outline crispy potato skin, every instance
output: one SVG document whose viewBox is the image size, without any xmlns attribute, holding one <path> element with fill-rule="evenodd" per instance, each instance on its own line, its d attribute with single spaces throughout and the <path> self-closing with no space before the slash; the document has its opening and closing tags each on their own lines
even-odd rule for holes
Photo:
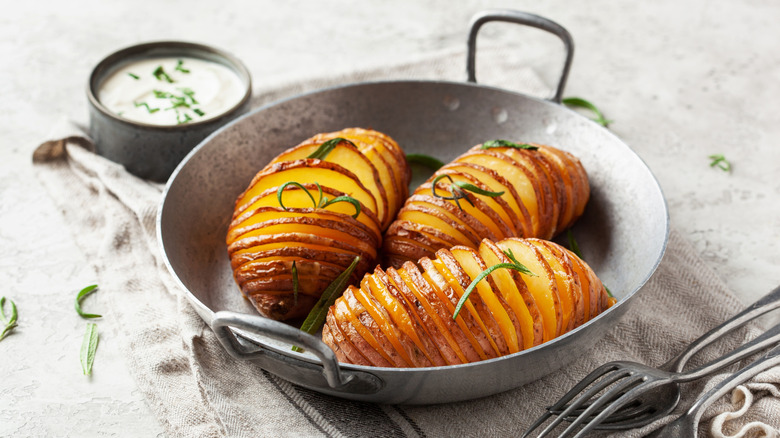
<svg viewBox="0 0 780 438">
<path fill-rule="evenodd" d="M 613 303 L 601 282 L 590 267 L 570 251 L 555 243 L 535 238 L 525 239 L 513 237 L 496 242 L 484 238 L 476 250 L 465 246 L 437 250 L 434 258 L 423 257 L 416 263 L 407 261 L 399 268 L 377 269 L 363 277 L 359 288 L 352 286 L 336 302 L 327 315 L 323 341 L 333 349 L 341 362 L 396 367 L 424 367 L 469 363 L 507 355 L 533 347 L 568 332 L 597 316 Z M 502 267 L 496 268 L 473 289 L 457 317 L 453 318 L 456 305 L 474 280 L 492 266 L 514 263 L 510 257 L 532 270 L 533 275 Z M 377 285 L 381 285 L 393 298 L 377 299 Z"/>
<path fill-rule="evenodd" d="M 482 149 L 482 145 L 477 145 L 434 173 L 428 181 L 416 189 L 400 211 L 398 216 L 385 233 L 382 255 L 383 266 L 401 267 L 405 261 L 417 260 L 423 256 L 432 258 L 437 250 L 450 248 L 456 244 L 476 248 L 482 239 L 498 240 L 514 237 L 550 239 L 572 225 L 583 213 L 590 195 L 587 173 L 578 159 L 569 153 L 550 146 L 529 143 L 537 150 L 519 149 L 508 147 Z M 494 197 L 466 192 L 467 198 L 457 202 L 440 197 L 452 196 L 450 178 L 456 182 L 469 183 L 480 189 L 502 194 Z M 433 180 L 442 175 L 448 176 L 437 181 L 436 188 L 432 187 Z M 445 233 L 450 238 L 443 238 L 436 233 Z M 416 248 L 413 242 L 420 242 Z"/>
<path fill-rule="evenodd" d="M 401 207 L 408 193 L 408 182 L 411 175 L 404 153 L 393 139 L 383 133 L 359 128 L 349 128 L 341 131 L 316 135 L 283 152 L 257 173 L 245 191 L 238 196 L 226 238 L 226 242 L 235 280 L 245 298 L 264 316 L 278 320 L 287 320 L 306 316 L 327 286 L 359 256 L 360 261 L 350 280 L 354 283 L 375 266 L 382 243 L 382 234 Z M 407 363 L 390 354 L 385 358 L 374 355 L 361 356 L 365 346 L 357 339 L 360 334 L 354 326 L 330 325 L 326 337 L 342 345 L 338 355 L 340 359 L 361 363 L 401 365 Z M 343 196 L 351 196 L 360 207 L 358 217 L 353 217 L 358 208 L 351 203 L 341 202 L 321 207 L 320 196 L 331 200 Z M 325 141 L 341 138 L 324 157 L 308 158 Z M 376 326 L 369 329 L 387 348 L 387 342 Z M 279 195 L 279 188 L 292 181 L 298 185 L 287 185 Z M 365 312 L 357 314 L 361 320 L 366 319 Z"/>
</svg>

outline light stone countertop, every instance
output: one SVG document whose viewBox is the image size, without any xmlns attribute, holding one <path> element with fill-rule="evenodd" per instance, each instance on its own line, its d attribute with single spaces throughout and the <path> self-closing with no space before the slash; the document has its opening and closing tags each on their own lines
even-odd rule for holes
<svg viewBox="0 0 780 438">
<path fill-rule="evenodd" d="M 20 309 L 19 327 L 0 346 L 0 436 L 157 436 L 162 429 L 130 377 L 110 321 L 101 322 L 102 335 L 93 377 L 82 376 L 78 356 L 85 323 L 73 311 L 74 293 L 94 279 L 55 205 L 33 175 L 31 152 L 64 117 L 86 120 L 85 82 L 92 67 L 106 54 L 138 42 L 169 39 L 203 42 L 228 50 L 243 59 L 252 73 L 256 89 L 267 83 L 287 82 L 399 62 L 464 47 L 469 17 L 485 8 L 506 7 L 538 13 L 564 25 L 574 36 L 576 51 L 566 94 L 593 100 L 614 122 L 610 128 L 645 160 L 658 178 L 667 198 L 672 226 L 682 232 L 717 273 L 746 304 L 780 284 L 780 56 L 780 2 L 773 0 L 705 0 L 636 2 L 593 0 L 586 2 L 545 1 L 311 1 L 160 2 L 148 0 L 128 2 L 49 1 L 15 3 L 0 16 L 0 92 L 4 109 L 0 123 L 0 274 L 1 294 L 13 299 Z M 479 35 L 487 41 L 516 45 L 520 58 L 553 83 L 561 61 L 560 44 L 505 24 L 491 24 Z M 734 166 L 730 174 L 710 167 L 708 154 L 724 153 Z M 91 304 L 100 309 L 99 293 Z"/>
</svg>

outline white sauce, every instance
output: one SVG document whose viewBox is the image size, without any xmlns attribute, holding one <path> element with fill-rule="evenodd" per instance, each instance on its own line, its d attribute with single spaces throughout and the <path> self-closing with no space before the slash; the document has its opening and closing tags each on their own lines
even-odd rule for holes
<svg viewBox="0 0 780 438">
<path fill-rule="evenodd" d="M 188 57 L 173 57 L 169 58 L 151 58 L 131 62 L 123 66 L 103 81 L 98 90 L 98 99 L 108 110 L 122 118 L 138 122 L 156 125 L 173 125 L 205 121 L 219 116 L 237 104 L 245 95 L 245 85 L 234 71 L 219 63 Z"/>
</svg>

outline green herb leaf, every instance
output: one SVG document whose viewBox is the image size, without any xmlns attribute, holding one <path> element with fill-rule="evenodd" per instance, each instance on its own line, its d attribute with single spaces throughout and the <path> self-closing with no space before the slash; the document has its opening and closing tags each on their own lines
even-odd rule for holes
<svg viewBox="0 0 780 438">
<path fill-rule="evenodd" d="M 145 102 L 137 103 L 139 102 L 134 102 L 135 107 L 139 107 L 141 106 L 145 107 L 150 114 L 153 113 L 154 113 L 160 110 L 160 108 L 152 108 Z"/>
<path fill-rule="evenodd" d="M 163 65 L 159 65 L 153 72 L 153 74 L 157 80 L 161 81 L 165 81 L 169 83 L 173 83 L 175 82 L 164 70 L 162 66 Z"/>
<path fill-rule="evenodd" d="M 567 231 L 567 237 L 569 248 L 577 257 L 584 260 L 584 257 L 583 257 L 578 244 L 570 228 Z"/>
<path fill-rule="evenodd" d="M 187 97 L 191 100 L 191 103 L 195 105 L 199 103 L 194 97 L 194 92 L 192 89 L 188 88 L 180 88 L 179 90 Z"/>
<path fill-rule="evenodd" d="M 487 149 L 508 147 L 516 149 L 537 150 L 539 147 L 528 144 L 520 144 L 516 143 L 506 140 L 497 139 L 495 140 L 491 140 L 483 143 L 480 149 L 487 150 Z"/>
<path fill-rule="evenodd" d="M 584 99 L 576 97 L 570 97 L 562 99 L 562 103 L 567 106 L 574 108 L 581 108 L 588 109 L 596 115 L 596 118 L 592 120 L 601 125 L 607 128 L 612 121 L 606 119 L 601 111 L 594 105 L 590 102 Z"/>
<path fill-rule="evenodd" d="M 198 108 L 196 108 L 192 110 L 198 115 L 202 117 L 205 116 L 205 112 Z"/>
<path fill-rule="evenodd" d="M 297 187 L 304 191 L 311 199 L 313 204 L 313 208 L 318 208 L 318 203 L 307 189 L 301 184 L 297 182 L 291 181 L 286 183 L 279 187 L 277 191 L 277 198 L 279 203 L 282 208 L 287 212 L 288 208 L 284 206 L 282 199 L 282 194 L 286 187 L 292 185 Z M 322 191 L 320 186 L 317 182 L 316 184 L 318 188 L 320 196 L 320 199 L 322 199 Z"/>
<path fill-rule="evenodd" d="M 175 70 L 185 73 L 190 73 L 190 70 L 183 68 L 183 60 L 178 60 Z"/>
<path fill-rule="evenodd" d="M 296 307 L 298 303 L 299 282 L 298 277 L 298 272 L 296 264 L 296 261 L 293 261 L 291 269 L 293 287 L 294 297 L 294 303 Z"/>
<path fill-rule="evenodd" d="M 462 208 L 459 203 L 459 199 L 465 199 L 470 205 L 474 206 L 473 202 L 466 193 L 466 191 L 470 191 L 476 194 L 491 197 L 503 196 L 504 192 L 493 192 L 482 189 L 472 184 L 460 181 L 454 181 L 449 174 L 440 174 L 432 182 L 432 195 L 438 198 L 448 200 L 454 200 L 457 206 L 462 210 Z M 453 196 L 443 196 L 436 193 L 436 184 L 443 178 L 447 178 L 451 181 L 450 190 Z"/>
<path fill-rule="evenodd" d="M 729 161 L 725 157 L 723 154 L 714 154 L 707 157 L 712 160 L 710 164 L 711 167 L 717 167 L 726 172 L 729 172 L 731 169 L 731 165 Z"/>
<path fill-rule="evenodd" d="M 81 304 L 84 299 L 90 294 L 96 291 L 98 286 L 96 285 L 91 285 L 82 289 L 78 294 L 75 301 L 75 309 L 80 316 L 88 319 L 101 317 L 103 315 L 85 313 L 81 308 Z"/>
<path fill-rule="evenodd" d="M 460 181 L 458 181 L 453 184 L 460 188 L 480 195 L 491 197 L 495 197 L 503 195 L 504 191 L 499 192 L 495 192 L 482 189 L 472 184 Z"/>
<path fill-rule="evenodd" d="M 99 336 L 97 329 L 97 324 L 93 323 L 87 323 L 86 330 L 82 343 L 80 353 L 80 357 L 83 373 L 85 375 L 90 375 L 93 366 L 96 350 L 98 344 Z"/>
<path fill-rule="evenodd" d="M 346 142 L 354 146 L 354 143 L 346 139 L 340 137 L 336 137 L 323 143 L 313 152 L 305 158 L 314 158 L 324 160 L 327 156 L 338 144 L 342 142 Z"/>
<path fill-rule="evenodd" d="M 127 74 L 131 77 L 136 80 L 139 80 L 140 78 L 140 77 L 132 73 L 128 72 Z"/>
<path fill-rule="evenodd" d="M 2 332 L 0 332 L 0 341 L 2 341 L 13 329 L 17 327 L 18 314 L 16 306 L 13 300 L 7 299 L 10 303 L 11 311 L 10 315 L 7 317 L 5 313 L 5 307 L 6 297 L 0 297 L 0 315 L 2 318 L 2 322 L 4 325 Z"/>
<path fill-rule="evenodd" d="M 354 198 L 350 196 L 339 196 L 330 201 L 326 198 L 320 198 L 324 200 L 319 207 L 324 208 L 335 203 L 340 202 L 347 202 L 352 204 L 355 208 L 356 212 L 351 216 L 356 219 L 357 219 L 361 211 L 361 206 L 359 202 Z"/>
<path fill-rule="evenodd" d="M 440 160 L 434 157 L 428 155 L 422 154 L 406 154 L 406 159 L 408 163 L 413 164 L 419 164 L 429 168 L 435 171 L 444 166 L 444 163 Z"/>
<path fill-rule="evenodd" d="M 356 256 L 351 263 L 325 290 L 302 324 L 301 330 L 307 333 L 312 334 L 316 333 L 320 328 L 324 324 L 328 309 L 332 306 L 345 289 L 347 282 L 360 261 L 360 257 Z M 301 348 L 294 346 L 292 350 L 298 352 L 303 352 Z"/>
<path fill-rule="evenodd" d="M 517 271 L 530 276 L 537 276 L 525 266 L 517 261 L 513 254 L 511 255 L 512 263 L 502 263 L 491 266 L 483 271 L 472 281 L 464 292 L 457 304 L 453 316 L 453 320 L 455 320 L 470 295 L 476 287 L 479 282 L 496 270 L 501 269 L 509 269 Z M 507 256 L 512 254 L 510 249 L 509 253 L 505 252 Z"/>
<path fill-rule="evenodd" d="M 177 124 L 184 124 L 192 120 L 191 116 L 188 115 L 190 114 L 184 113 L 178 113 L 177 111 Z"/>
</svg>

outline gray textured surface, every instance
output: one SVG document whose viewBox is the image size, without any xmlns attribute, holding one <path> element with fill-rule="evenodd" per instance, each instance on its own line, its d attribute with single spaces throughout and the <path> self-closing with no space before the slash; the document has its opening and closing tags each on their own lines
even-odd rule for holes
<svg viewBox="0 0 780 438">
<path fill-rule="evenodd" d="M 566 94 L 593 99 L 613 121 L 612 131 L 635 149 L 655 172 L 667 196 L 673 226 L 682 231 L 705 259 L 746 303 L 780 283 L 780 205 L 780 154 L 775 139 L 780 135 L 780 85 L 777 81 L 780 4 L 773 0 L 616 2 L 596 0 L 581 5 L 563 1 L 474 1 L 318 2 L 288 3 L 267 1 L 162 3 L 149 1 L 92 3 L 81 0 L 69 2 L 18 2 L 0 17 L 0 90 L 6 110 L 0 122 L 0 281 L 3 295 L 12 297 L 20 308 L 20 325 L 15 334 L 0 343 L 0 435 L 85 436 L 154 436 L 160 429 L 128 375 L 109 320 L 101 324 L 102 337 L 93 378 L 82 377 L 77 357 L 85 322 L 73 316 L 73 293 L 93 280 L 75 237 L 66 233 L 61 216 L 32 175 L 31 152 L 63 116 L 86 120 L 85 84 L 90 70 L 105 54 L 136 42 L 161 39 L 181 39 L 207 43 L 229 50 L 247 63 L 257 90 L 267 83 L 279 83 L 423 57 L 441 50 L 464 47 L 468 18 L 484 7 L 512 7 L 545 15 L 565 25 L 575 38 L 576 54 Z M 518 41 L 518 59 L 535 67 L 552 84 L 561 59 L 545 55 L 548 49 L 558 53 L 558 42 L 500 24 L 486 26 L 480 39 Z M 709 167 L 708 154 L 724 153 L 735 166 L 730 175 Z M 99 293 L 89 304 L 96 312 L 105 308 Z"/>
</svg>

